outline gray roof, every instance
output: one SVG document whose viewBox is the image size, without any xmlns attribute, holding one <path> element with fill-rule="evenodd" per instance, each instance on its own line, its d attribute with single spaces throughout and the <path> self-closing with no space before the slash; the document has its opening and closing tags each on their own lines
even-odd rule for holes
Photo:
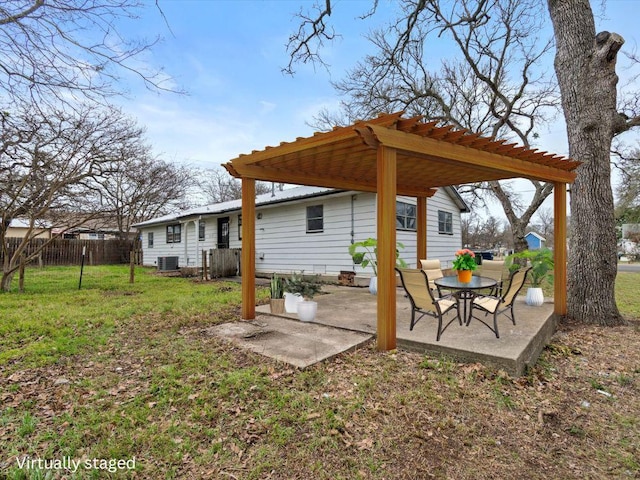
<svg viewBox="0 0 640 480">
<path fill-rule="evenodd" d="M 134 224 L 133 227 L 140 228 L 148 226 L 179 221 L 186 218 L 203 215 L 213 215 L 236 211 L 241 211 L 242 205 L 241 199 L 201 206 L 155 218 L 142 222 Z M 347 192 L 343 190 L 322 187 L 304 186 L 282 189 L 256 196 L 256 207 L 264 206 L 293 201 L 300 199 Z M 444 187 L 459 207 L 462 212 L 470 212 L 469 208 L 458 192 L 454 187 Z"/>
</svg>

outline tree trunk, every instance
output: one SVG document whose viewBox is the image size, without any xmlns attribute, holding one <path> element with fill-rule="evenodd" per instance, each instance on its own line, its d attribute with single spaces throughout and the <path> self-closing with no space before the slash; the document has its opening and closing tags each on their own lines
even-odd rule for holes
<svg viewBox="0 0 640 480">
<path fill-rule="evenodd" d="M 583 162 L 577 172 L 577 178 L 571 189 L 571 242 L 569 251 L 567 304 L 568 316 L 581 322 L 605 325 L 617 325 L 624 322 L 616 306 L 614 293 L 617 263 L 613 195 L 611 187 L 610 152 L 616 117 L 616 85 L 618 80 L 615 70 L 616 55 L 623 42 L 620 36 L 604 32 L 596 36 L 594 19 L 589 0 L 548 0 L 550 15 L 553 23 L 557 48 L 555 66 L 561 93 L 567 129 L 570 157 Z"/>
<path fill-rule="evenodd" d="M 11 284 L 15 273 L 15 269 L 9 273 L 3 272 L 0 281 L 0 291 L 5 292 L 9 292 L 11 287 Z"/>
</svg>

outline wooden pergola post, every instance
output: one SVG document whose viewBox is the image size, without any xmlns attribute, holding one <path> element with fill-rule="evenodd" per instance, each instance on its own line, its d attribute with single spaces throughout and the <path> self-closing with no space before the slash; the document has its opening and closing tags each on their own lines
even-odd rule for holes
<svg viewBox="0 0 640 480">
<path fill-rule="evenodd" d="M 396 349 L 396 274 L 395 270 L 396 258 L 396 193 L 397 189 L 396 150 L 380 145 L 377 150 L 377 251 L 378 269 L 377 314 L 377 349 L 381 351 Z"/>
<path fill-rule="evenodd" d="M 242 249 L 241 253 L 242 317 L 243 320 L 251 320 L 255 319 L 255 224 L 256 219 L 255 198 L 255 179 L 242 177 Z"/>
<path fill-rule="evenodd" d="M 567 228 L 566 211 L 567 207 L 566 192 L 566 183 L 556 182 L 554 184 L 554 313 L 561 316 L 566 315 L 567 311 L 567 245 L 566 241 L 567 237 Z"/>
<path fill-rule="evenodd" d="M 427 258 L 427 198 L 425 197 L 416 197 L 417 209 L 416 213 L 417 217 L 416 236 L 417 251 L 416 268 L 420 268 L 420 260 Z"/>
</svg>

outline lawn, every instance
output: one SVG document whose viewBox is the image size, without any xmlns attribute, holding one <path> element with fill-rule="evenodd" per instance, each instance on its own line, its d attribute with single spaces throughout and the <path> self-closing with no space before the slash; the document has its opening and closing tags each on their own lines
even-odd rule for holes
<svg viewBox="0 0 640 480">
<path fill-rule="evenodd" d="M 637 478 L 640 474 L 640 326 L 639 273 L 620 273 L 616 289 L 621 310 L 631 319 L 629 326 L 610 328 L 563 324 L 537 364 L 525 377 L 515 378 L 478 364 L 464 364 L 401 351 L 378 353 L 374 344 L 303 371 L 229 345 L 208 334 L 207 326 L 239 318 L 240 285 L 226 282 L 196 282 L 138 269 L 135 284 L 129 284 L 126 267 L 89 267 L 79 291 L 77 269 L 28 270 L 25 294 L 0 294 L 0 478 L 149 478 L 301 479 L 542 478 Z"/>
</svg>

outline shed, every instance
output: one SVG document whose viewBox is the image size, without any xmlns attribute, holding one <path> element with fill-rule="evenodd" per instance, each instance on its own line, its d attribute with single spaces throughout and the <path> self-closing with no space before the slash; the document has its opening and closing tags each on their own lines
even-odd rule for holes
<svg viewBox="0 0 640 480">
<path fill-rule="evenodd" d="M 546 240 L 545 238 L 535 232 L 529 232 L 525 235 L 525 239 L 527 242 L 529 250 L 536 250 L 540 249 L 545 248 Z"/>
</svg>

